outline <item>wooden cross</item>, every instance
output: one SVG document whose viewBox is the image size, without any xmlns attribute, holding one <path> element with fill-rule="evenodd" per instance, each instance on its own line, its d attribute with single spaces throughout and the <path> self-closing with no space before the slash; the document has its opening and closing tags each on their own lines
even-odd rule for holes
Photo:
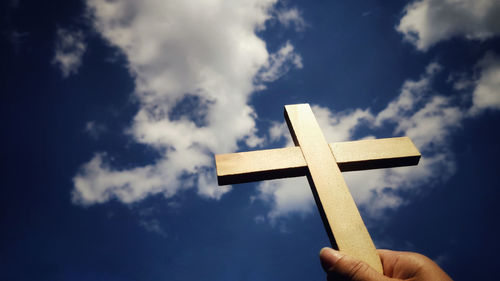
<svg viewBox="0 0 500 281">
<path fill-rule="evenodd" d="M 285 105 L 285 118 L 296 147 L 247 152 L 215 155 L 218 183 L 222 185 L 306 175 L 308 180 L 332 247 L 344 252 L 367 263 L 379 272 L 383 272 L 382 265 L 376 249 L 340 171 L 350 171 L 413 165 L 418 164 L 421 155 L 409 138 L 405 137 L 398 138 L 366 140 L 328 144 L 308 104 Z"/>
</svg>

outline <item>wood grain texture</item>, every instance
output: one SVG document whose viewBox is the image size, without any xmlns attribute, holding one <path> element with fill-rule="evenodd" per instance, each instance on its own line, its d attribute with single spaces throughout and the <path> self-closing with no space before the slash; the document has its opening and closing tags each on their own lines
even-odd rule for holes
<svg viewBox="0 0 500 281">
<path fill-rule="evenodd" d="M 285 105 L 285 117 L 295 144 L 300 147 L 309 171 L 308 176 L 309 182 L 326 230 L 333 247 L 367 263 L 379 272 L 383 272 L 382 265 L 374 245 L 338 167 L 336 160 L 308 104 Z"/>
<path fill-rule="evenodd" d="M 234 184 L 255 181 L 301 176 L 305 176 L 307 172 L 307 165 L 299 146 L 285 148 L 215 155 L 217 175 L 219 185 Z M 397 138 L 375 139 L 334 143 L 329 145 L 339 167 L 342 172 L 351 171 L 414 165 L 418 164 L 420 157 L 420 153 L 408 137 L 401 137 Z"/>
</svg>

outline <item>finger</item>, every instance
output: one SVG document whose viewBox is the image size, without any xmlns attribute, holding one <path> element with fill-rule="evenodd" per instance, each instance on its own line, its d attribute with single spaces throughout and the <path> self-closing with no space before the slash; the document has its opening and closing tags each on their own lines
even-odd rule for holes
<svg viewBox="0 0 500 281">
<path fill-rule="evenodd" d="M 377 251 L 382 263 L 383 267 L 384 275 L 390 277 L 395 277 L 395 266 L 397 265 L 398 261 L 401 262 L 399 258 L 401 252 L 393 251 L 392 250 L 378 249 Z"/>
<path fill-rule="evenodd" d="M 387 250 L 378 250 L 378 253 L 381 259 L 384 270 L 384 275 L 395 278 L 406 279 L 418 277 L 422 280 L 451 280 L 451 278 L 433 261 L 427 257 L 421 254 L 410 252 L 403 252 Z"/>
<path fill-rule="evenodd" d="M 341 252 L 328 248 L 323 248 L 320 252 L 320 258 L 323 268 L 328 275 L 327 280 L 342 280 L 365 281 L 371 280 L 376 281 L 388 281 L 389 279 L 376 271 L 364 262 L 343 254 Z"/>
</svg>

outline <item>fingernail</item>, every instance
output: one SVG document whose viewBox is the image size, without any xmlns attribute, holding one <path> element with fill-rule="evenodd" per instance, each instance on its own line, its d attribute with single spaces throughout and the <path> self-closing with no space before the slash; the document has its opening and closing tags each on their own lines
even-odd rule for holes
<svg viewBox="0 0 500 281">
<path fill-rule="evenodd" d="M 344 255 L 340 253 L 340 252 L 327 247 L 325 247 L 321 249 L 320 254 L 319 253 L 322 266 L 325 271 L 327 271 L 334 266 L 334 265 L 338 260 L 344 256 Z"/>
</svg>

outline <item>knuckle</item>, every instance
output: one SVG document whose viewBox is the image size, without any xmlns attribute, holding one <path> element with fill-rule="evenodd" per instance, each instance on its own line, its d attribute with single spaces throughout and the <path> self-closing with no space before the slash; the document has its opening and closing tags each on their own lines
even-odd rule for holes
<svg viewBox="0 0 500 281">
<path fill-rule="evenodd" d="M 368 269 L 368 266 L 364 263 L 360 261 L 354 261 L 352 265 L 348 271 L 347 274 L 350 280 L 362 280 L 361 277 L 364 276 L 364 275 Z"/>
</svg>

